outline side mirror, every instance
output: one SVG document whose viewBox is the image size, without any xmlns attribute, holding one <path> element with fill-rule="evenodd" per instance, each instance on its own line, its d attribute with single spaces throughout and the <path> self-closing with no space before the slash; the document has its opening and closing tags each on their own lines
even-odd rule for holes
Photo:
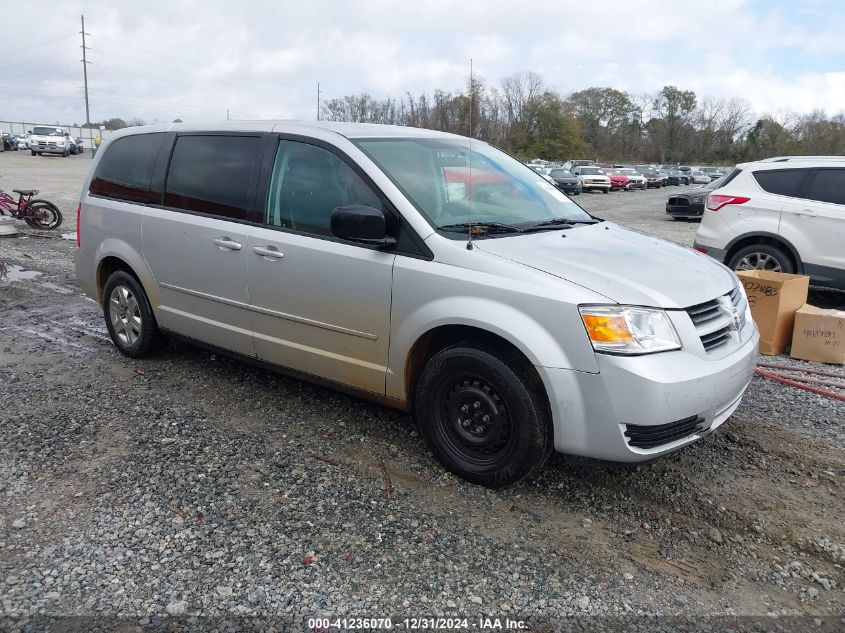
<svg viewBox="0 0 845 633">
<path fill-rule="evenodd" d="M 382 211 L 366 205 L 348 205 L 336 207 L 332 212 L 330 222 L 331 233 L 336 237 L 359 243 L 380 246 L 393 246 L 396 242 L 395 238 L 387 235 L 386 219 Z"/>
<path fill-rule="evenodd" d="M 32 134 L 32 131 L 31 130 L 27 130 L 27 134 Z"/>
</svg>

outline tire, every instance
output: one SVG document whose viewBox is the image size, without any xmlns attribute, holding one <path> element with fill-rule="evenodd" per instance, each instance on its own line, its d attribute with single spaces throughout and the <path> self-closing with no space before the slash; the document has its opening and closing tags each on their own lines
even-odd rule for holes
<svg viewBox="0 0 845 633">
<path fill-rule="evenodd" d="M 48 201 L 35 199 L 29 202 L 24 213 L 28 214 L 24 219 L 29 226 L 36 229 L 49 230 L 57 228 L 62 224 L 63 217 L 59 209 L 52 203 Z"/>
<path fill-rule="evenodd" d="M 155 318 L 145 292 L 138 281 L 126 271 L 118 270 L 110 275 L 104 287 L 102 306 L 107 329 L 112 340 L 121 353 L 132 358 L 145 358 L 154 353 L 159 347 L 162 341 L 162 337 L 158 330 Z"/>
<path fill-rule="evenodd" d="M 415 412 L 420 429 L 433 453 L 447 470 L 473 483 L 493 488 L 509 486 L 528 476 L 542 465 L 552 451 L 553 442 L 550 418 L 544 396 L 529 372 L 526 361 L 514 353 L 504 353 L 487 345 L 464 342 L 438 352 L 427 363 L 417 384 L 415 394 Z"/>
<path fill-rule="evenodd" d="M 733 270 L 767 270 L 775 272 L 795 273 L 795 266 L 789 254 L 782 248 L 774 245 L 763 243 L 759 243 L 746 246 L 733 253 L 726 264 Z"/>
<path fill-rule="evenodd" d="M 609 193 L 609 189 L 604 189 L 603 192 L 604 194 L 608 194 Z"/>
<path fill-rule="evenodd" d="M 31 154 L 32 156 L 36 156 L 37 155 L 36 151 L 32 150 L 31 149 Z"/>
</svg>

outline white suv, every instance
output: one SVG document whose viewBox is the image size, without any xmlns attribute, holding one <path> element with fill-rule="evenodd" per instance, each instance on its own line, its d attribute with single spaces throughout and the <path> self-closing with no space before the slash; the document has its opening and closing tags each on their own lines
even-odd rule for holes
<svg viewBox="0 0 845 633">
<path fill-rule="evenodd" d="M 696 235 L 694 248 L 713 257 L 735 270 L 760 269 L 809 275 L 814 284 L 845 290 L 845 156 L 795 156 L 772 158 L 756 162 L 741 164 L 726 178 L 724 184 L 708 196 L 705 213 Z"/>
</svg>

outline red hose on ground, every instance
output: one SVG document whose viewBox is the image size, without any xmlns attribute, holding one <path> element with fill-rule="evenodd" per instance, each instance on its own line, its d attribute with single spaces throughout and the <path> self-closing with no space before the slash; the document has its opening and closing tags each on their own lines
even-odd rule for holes
<svg viewBox="0 0 845 633">
<path fill-rule="evenodd" d="M 782 364 L 777 364 L 762 362 L 758 362 L 758 367 L 761 367 L 769 369 L 778 369 L 796 372 L 812 374 L 838 378 L 845 379 L 845 374 L 828 371 L 823 371 L 807 368 L 803 368 L 799 366 L 795 366 Z"/>
<path fill-rule="evenodd" d="M 758 367 L 756 371 L 758 374 L 765 377 L 790 386 L 802 389 L 821 395 L 833 398 L 841 401 L 845 401 L 845 394 L 838 393 L 831 391 L 818 388 L 805 384 L 796 381 Z"/>
</svg>

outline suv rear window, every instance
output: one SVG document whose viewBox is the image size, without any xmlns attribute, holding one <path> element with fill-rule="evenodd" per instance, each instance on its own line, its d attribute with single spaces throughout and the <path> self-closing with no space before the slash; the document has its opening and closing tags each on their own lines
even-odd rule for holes
<svg viewBox="0 0 845 633">
<path fill-rule="evenodd" d="M 130 201 L 147 202 L 153 168 L 163 133 L 152 133 L 127 136 L 111 142 L 105 149 L 89 188 L 89 192 L 94 195 Z"/>
<path fill-rule="evenodd" d="M 249 220 L 263 141 L 261 137 L 217 135 L 187 135 L 178 137 L 173 151 L 165 188 L 164 205 L 175 209 L 210 214 L 236 220 Z"/>
<path fill-rule="evenodd" d="M 802 197 L 812 200 L 837 204 L 845 205 L 845 169 L 820 169 L 815 176 L 809 187 L 806 195 Z"/>
<path fill-rule="evenodd" d="M 785 170 L 767 170 L 754 172 L 753 176 L 758 183 L 765 191 L 769 193 L 791 197 L 795 197 L 809 170 L 803 169 L 787 169 Z"/>
</svg>

